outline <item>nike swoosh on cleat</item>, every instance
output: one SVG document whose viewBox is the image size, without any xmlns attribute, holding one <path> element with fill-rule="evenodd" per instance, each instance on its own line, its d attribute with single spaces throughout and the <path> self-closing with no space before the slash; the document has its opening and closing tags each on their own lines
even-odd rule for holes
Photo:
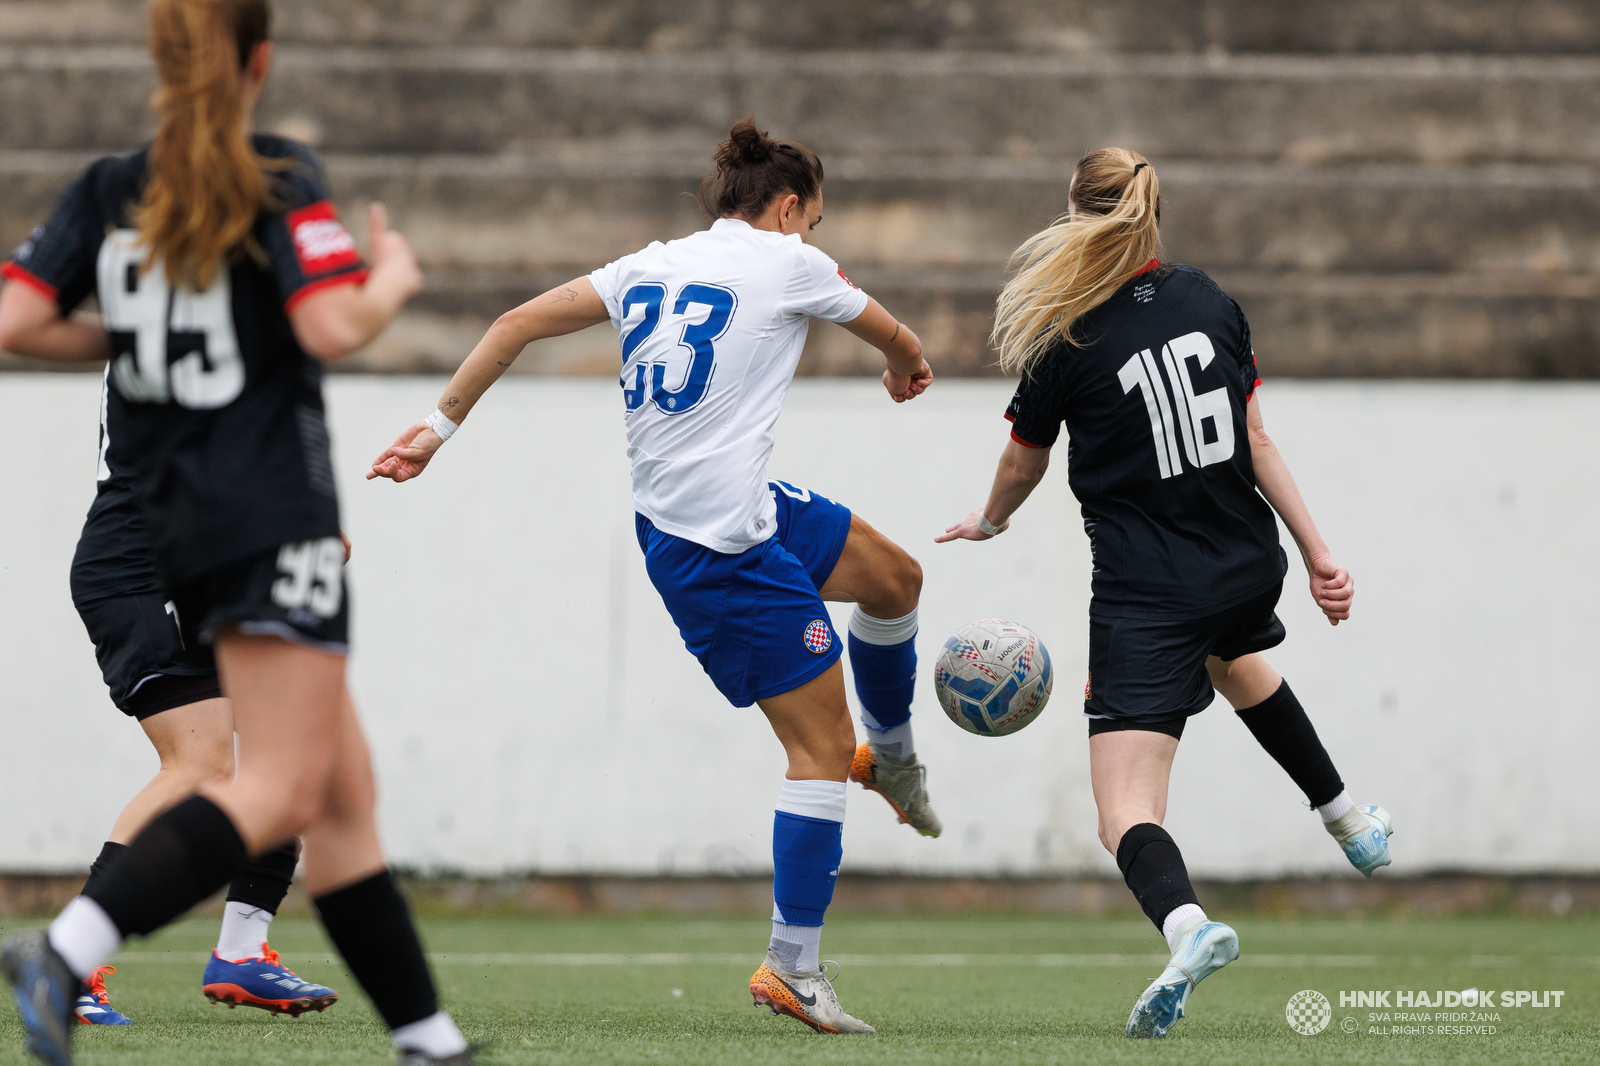
<svg viewBox="0 0 1600 1066">
<path fill-rule="evenodd" d="M 803 996 L 786 981 L 774 974 L 775 979 L 804 1005 L 808 1007 L 814 1006 L 817 1002 L 817 998 L 814 994 L 810 996 Z"/>
</svg>

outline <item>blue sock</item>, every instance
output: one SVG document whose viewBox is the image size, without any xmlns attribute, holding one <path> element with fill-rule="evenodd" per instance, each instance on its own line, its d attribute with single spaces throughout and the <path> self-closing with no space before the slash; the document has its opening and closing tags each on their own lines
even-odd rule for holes
<svg viewBox="0 0 1600 1066">
<path fill-rule="evenodd" d="M 804 973 L 816 968 L 819 934 L 814 930 L 823 924 L 825 912 L 832 899 L 842 856 L 842 821 L 846 793 L 843 781 L 785 781 L 774 818 L 773 841 L 775 910 L 771 948 L 788 969 Z M 789 927 L 810 927 L 803 931 Z"/>
<path fill-rule="evenodd" d="M 903 618 L 890 620 L 877 619 L 865 614 L 858 605 L 852 616 L 849 628 L 848 647 L 857 695 L 862 709 L 862 722 L 867 727 L 869 742 L 876 754 L 899 761 L 909 758 L 914 751 L 909 723 L 917 669 L 915 642 L 918 615 L 915 610 Z"/>
</svg>

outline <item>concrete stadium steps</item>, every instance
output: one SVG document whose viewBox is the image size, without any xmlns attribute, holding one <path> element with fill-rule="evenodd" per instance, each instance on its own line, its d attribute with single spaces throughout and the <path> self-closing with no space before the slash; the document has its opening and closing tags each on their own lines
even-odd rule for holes
<svg viewBox="0 0 1600 1066">
<path fill-rule="evenodd" d="M 1139 3 L 1109 3 L 1102 0 L 702 0 L 307 0 L 275 0 L 276 36 L 283 41 L 321 43 L 420 44 L 446 43 L 673 50 L 737 47 L 801 50 L 848 49 L 1098 52 L 1222 52 L 1578 54 L 1600 50 L 1600 11 L 1591 0 L 1296 0 L 1143 0 Z M 126 0 L 0 0 L 0 40 L 136 42 L 144 38 L 143 6 Z"/>
<path fill-rule="evenodd" d="M 1157 161 L 1163 197 L 1163 237 L 1168 255 L 1212 269 L 1360 273 L 1424 272 L 1518 274 L 1600 271 L 1600 166 L 1389 167 L 1317 168 Z M 706 224 L 693 197 L 701 172 L 701 159 L 578 160 L 527 156 L 394 157 L 335 153 L 324 157 L 331 186 L 350 224 L 360 230 L 365 203 L 381 199 L 429 266 L 599 265 L 657 239 L 681 236 Z M 1023 239 L 1064 212 L 1071 162 L 1042 160 L 1021 168 L 1005 160 L 899 160 L 875 162 L 846 157 L 833 162 L 818 243 L 851 270 L 865 266 L 997 268 Z M 0 152 L 0 175 L 9 193 L 0 203 L 0 250 L 14 245 L 47 213 L 61 186 L 91 158 L 88 154 Z"/>
<path fill-rule="evenodd" d="M 1600 212 L 1593 211 L 1600 172 L 1588 166 L 1391 167 L 1319 168 L 1158 162 L 1163 180 L 1165 244 L 1170 258 L 1207 268 L 1246 307 L 1268 375 L 1600 376 L 1595 308 L 1600 269 Z M 449 370 L 500 311 L 651 241 L 689 233 L 705 224 L 691 197 L 700 165 L 693 157 L 402 157 L 332 154 L 325 161 L 345 215 L 359 235 L 366 203 L 383 199 L 429 269 L 429 285 L 400 327 L 351 369 Z M 1005 160 L 863 160 L 847 158 L 835 166 L 819 243 L 845 265 L 848 275 L 916 327 L 943 373 L 988 374 L 987 332 L 1004 259 L 1020 240 L 1057 214 L 1066 200 L 1063 161 L 1020 168 Z M 0 178 L 11 193 L 0 206 L 0 239 L 14 245 L 47 210 L 59 187 L 89 159 L 81 153 L 0 153 Z M 571 341 L 542 346 L 518 364 L 525 373 L 610 373 L 615 339 L 603 330 Z M 809 373 L 870 373 L 877 357 L 845 332 L 818 326 L 804 370 Z"/>
<path fill-rule="evenodd" d="M 1593 275 L 1573 278 L 1508 278 L 1433 274 L 1359 275 L 1218 271 L 1212 276 L 1246 309 L 1263 374 L 1267 377 L 1449 377 L 1600 378 L 1599 281 Z M 349 369 L 431 371 L 452 370 L 498 313 L 583 271 L 578 265 L 534 271 L 430 271 L 427 290 L 413 302 L 402 322 Z M 995 294 L 1004 277 L 997 271 L 863 269 L 851 270 L 851 278 L 916 329 L 937 372 L 949 376 L 989 376 L 995 373 L 987 343 Z M 607 326 L 529 350 L 514 370 L 525 373 L 611 374 L 618 361 L 615 336 Z M 812 329 L 800 373 L 814 375 L 877 375 L 882 358 L 844 331 L 819 322 Z"/>
<path fill-rule="evenodd" d="M 803 140 L 825 155 L 1071 157 L 1089 145 L 1123 142 L 1155 158 L 1320 162 L 1600 161 L 1600 126 L 1592 120 L 1600 91 L 1600 58 L 1374 56 L 1008 55 L 968 53 L 588 52 L 483 47 L 379 48 L 285 48 L 261 118 L 349 152 L 487 152 L 566 144 L 644 151 L 706 151 L 740 115 L 752 113 L 777 133 Z M 147 103 L 153 80 L 143 49 L 132 46 L 0 46 L 0 149 L 120 149 L 152 128 Z"/>
</svg>

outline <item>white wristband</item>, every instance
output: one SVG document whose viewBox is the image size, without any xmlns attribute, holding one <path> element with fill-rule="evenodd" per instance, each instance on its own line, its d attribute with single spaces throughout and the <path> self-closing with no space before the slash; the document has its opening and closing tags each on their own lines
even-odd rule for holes
<svg viewBox="0 0 1600 1066">
<path fill-rule="evenodd" d="M 425 424 L 430 428 L 444 441 L 448 441 L 459 428 L 459 425 L 448 418 L 440 411 L 434 410 L 424 420 Z"/>
<path fill-rule="evenodd" d="M 1009 519 L 997 527 L 991 524 L 984 513 L 980 511 L 979 516 L 978 524 L 980 532 L 990 537 L 997 536 L 1005 531 L 1009 526 Z"/>
</svg>

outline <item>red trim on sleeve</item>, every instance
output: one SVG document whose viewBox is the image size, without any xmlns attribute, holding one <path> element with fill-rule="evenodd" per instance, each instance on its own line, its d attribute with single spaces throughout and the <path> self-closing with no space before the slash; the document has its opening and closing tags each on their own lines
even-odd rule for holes
<svg viewBox="0 0 1600 1066">
<path fill-rule="evenodd" d="M 0 268 L 0 275 L 9 280 L 16 281 L 29 286 L 53 301 L 58 300 L 59 292 L 57 288 L 13 261 L 7 261 Z"/>
<path fill-rule="evenodd" d="M 312 281 L 303 286 L 290 296 L 285 303 L 285 312 L 292 312 L 298 305 L 311 296 L 328 289 L 347 284 L 364 285 L 368 278 L 368 271 L 360 270 Z"/>
<path fill-rule="evenodd" d="M 1257 377 L 1251 387 L 1246 397 L 1247 402 L 1253 398 L 1255 392 L 1260 386 L 1262 382 L 1260 378 Z"/>
<path fill-rule="evenodd" d="M 288 213 L 286 223 L 303 271 L 309 277 L 361 264 L 361 260 L 353 239 L 339 220 L 336 205 L 324 199 Z"/>
<path fill-rule="evenodd" d="M 1013 429 L 1010 434 L 1011 439 L 1024 446 L 1029 448 L 1042 450 L 1045 446 L 1033 443 L 1022 438 Z M 1015 417 L 1010 411 L 1006 411 L 1003 417 L 1009 422 L 1015 423 Z"/>
</svg>

